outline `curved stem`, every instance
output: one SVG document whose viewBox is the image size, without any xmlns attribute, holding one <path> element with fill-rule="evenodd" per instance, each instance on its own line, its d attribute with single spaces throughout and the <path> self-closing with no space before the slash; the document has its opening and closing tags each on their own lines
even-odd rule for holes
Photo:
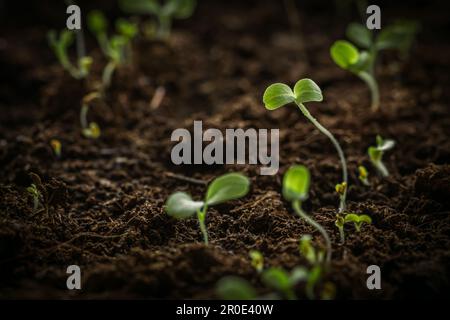
<svg viewBox="0 0 450 320">
<path fill-rule="evenodd" d="M 374 77 L 374 76 L 367 72 L 363 71 L 363 72 L 358 73 L 358 75 L 368 86 L 370 90 L 371 94 L 371 108 L 372 112 L 375 112 L 379 110 L 380 102 L 379 89 L 378 84 Z"/>
<path fill-rule="evenodd" d="M 197 211 L 197 215 L 201 232 L 202 232 L 204 241 L 205 244 L 208 245 L 208 236 L 205 224 L 206 211 L 207 209 L 205 205 L 202 209 Z"/>
<path fill-rule="evenodd" d="M 345 189 L 343 193 L 340 197 L 340 201 L 339 210 L 340 213 L 346 210 L 346 197 L 348 186 L 348 177 L 346 160 L 343 151 L 335 137 L 312 116 L 303 104 L 297 103 L 298 106 L 304 115 L 312 122 L 314 126 L 331 140 L 338 153 L 340 160 L 342 168 L 342 182 L 345 182 L 347 187 Z"/>
<path fill-rule="evenodd" d="M 102 87 L 103 91 L 109 87 L 111 83 L 112 76 L 117 66 L 117 64 L 114 60 L 110 60 L 106 66 L 103 72 L 102 77 L 102 82 L 103 86 Z"/>
<path fill-rule="evenodd" d="M 300 200 L 296 200 L 292 202 L 292 204 L 293 208 L 296 213 L 308 223 L 315 228 L 321 233 L 325 240 L 327 253 L 326 256 L 326 260 L 328 264 L 331 260 L 331 252 L 332 254 L 331 242 L 329 238 L 328 234 L 324 228 L 302 210 Z"/>
</svg>

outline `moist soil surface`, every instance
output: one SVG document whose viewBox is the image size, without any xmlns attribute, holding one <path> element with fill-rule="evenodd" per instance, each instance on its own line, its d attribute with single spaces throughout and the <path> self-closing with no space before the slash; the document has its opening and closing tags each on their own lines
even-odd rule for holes
<svg viewBox="0 0 450 320">
<path fill-rule="evenodd" d="M 450 119 L 449 104 L 450 44 L 442 31 L 448 25 L 447 8 L 439 10 L 436 3 L 404 9 L 401 5 L 388 8 L 382 19 L 422 17 L 422 31 L 408 61 L 403 61 L 393 52 L 382 53 L 377 69 L 382 101 L 380 113 L 370 113 L 368 89 L 360 80 L 335 66 L 329 56 L 329 46 L 344 35 L 345 25 L 352 19 L 339 17 L 324 5 L 309 4 L 300 11 L 300 28 L 292 30 L 281 5 L 273 2 L 201 2 L 193 18 L 176 23 L 169 42 L 138 40 L 134 47 L 133 65 L 118 70 L 103 102 L 95 101 L 88 116 L 103 129 L 99 140 L 83 138 L 78 120 L 81 100 L 99 79 L 105 62 L 94 40 L 87 37 L 87 46 L 95 61 L 90 81 L 75 81 L 62 70 L 44 39 L 49 28 L 63 26 L 65 8 L 34 5 L 36 16 L 8 17 L 0 35 L 0 297 L 7 298 L 215 298 L 215 284 L 226 275 L 244 276 L 263 295 L 269 293 L 251 265 L 247 252 L 255 248 L 264 254 L 266 266 L 292 267 L 309 264 L 298 252 L 298 241 L 303 234 L 312 234 L 316 246 L 324 245 L 319 233 L 295 215 L 280 193 L 282 175 L 291 164 L 305 164 L 311 171 L 313 186 L 303 208 L 329 232 L 333 249 L 331 267 L 316 288 L 318 294 L 326 281 L 335 284 L 337 299 L 382 298 L 429 298 L 450 296 Z M 169 140 L 173 129 L 182 128 L 193 129 L 193 120 L 202 120 L 204 128 L 280 128 L 280 171 L 274 176 L 260 176 L 258 165 L 173 165 L 170 156 L 174 143 Z M 305 119 L 293 105 L 271 112 L 264 109 L 261 96 L 266 86 L 274 82 L 294 83 L 304 76 L 315 80 L 323 90 L 324 102 L 308 104 L 311 113 L 336 136 L 347 155 L 349 171 L 348 211 L 371 216 L 373 222 L 356 233 L 352 225 L 346 225 L 346 241 L 342 245 L 334 223 L 339 199 L 333 188 L 340 179 L 340 165 L 333 145 Z M 211 245 L 203 245 L 197 219 L 175 220 L 164 212 L 164 202 L 173 191 L 185 191 L 200 199 L 209 180 L 229 171 L 243 172 L 251 179 L 251 189 L 247 197 L 210 208 L 206 220 Z M 368 161 L 367 148 L 374 144 L 377 133 L 398 143 L 383 157 L 391 176 L 381 179 Z M 47 192 L 46 208 L 35 210 L 26 189 L 32 183 L 30 173 L 38 174 Z M 82 272 L 82 290 L 66 290 L 67 265 L 80 265 Z M 368 290 L 366 268 L 375 263 L 382 271 L 382 290 Z M 358 180 L 357 167 L 364 164 L 369 170 L 370 188 Z M 62 142 L 62 156 L 57 158 L 49 145 L 52 138 Z M 166 89 L 160 105 L 149 105 L 158 87 Z M 98 4 L 114 17 L 118 12 L 104 1 Z M 302 284 L 296 288 L 298 298 L 306 298 Z"/>
</svg>

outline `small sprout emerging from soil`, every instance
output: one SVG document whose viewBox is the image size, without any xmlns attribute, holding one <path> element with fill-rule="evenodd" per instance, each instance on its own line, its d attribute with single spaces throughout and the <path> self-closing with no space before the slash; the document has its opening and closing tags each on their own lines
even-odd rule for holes
<svg viewBox="0 0 450 320">
<path fill-rule="evenodd" d="M 277 109 L 287 104 L 294 103 L 298 106 L 306 118 L 321 132 L 330 139 L 336 149 L 340 159 L 342 167 L 342 180 L 347 186 L 348 182 L 347 171 L 347 166 L 344 154 L 338 142 L 333 135 L 312 116 L 304 104 L 308 102 L 321 102 L 323 98 L 321 90 L 317 84 L 310 79 L 300 79 L 295 85 L 293 90 L 285 84 L 281 83 L 272 84 L 264 91 L 263 99 L 266 109 L 271 110 Z M 343 212 L 345 210 L 346 202 L 346 190 L 340 198 L 339 212 Z"/>
<path fill-rule="evenodd" d="M 156 28 L 155 36 L 159 39 L 166 39 L 170 36 L 172 25 L 172 21 L 175 19 L 186 19 L 193 15 L 196 5 L 196 0 L 164 0 L 162 3 L 157 0 L 121 0 L 119 3 L 123 11 L 133 14 L 150 15 L 156 17 L 158 21 Z"/>
<path fill-rule="evenodd" d="M 32 181 L 33 181 L 31 185 L 26 189 L 28 194 L 32 197 L 33 201 L 33 210 L 34 212 L 39 209 L 42 208 L 44 209 L 47 215 L 48 215 L 48 211 L 49 207 L 48 204 L 49 200 L 48 193 L 46 188 L 42 182 L 41 178 L 36 174 L 34 173 L 30 173 L 29 175 Z"/>
<path fill-rule="evenodd" d="M 77 62 L 77 66 L 73 65 L 69 58 L 68 50 L 74 41 L 74 35 L 72 31 L 66 30 L 62 30 L 59 34 L 54 30 L 50 30 L 47 35 L 49 44 L 59 61 L 63 68 L 69 72 L 71 76 L 76 79 L 80 79 L 84 78 L 89 74 L 90 68 L 93 62 L 91 57 L 85 56 L 79 56 Z"/>
<path fill-rule="evenodd" d="M 319 265 L 323 263 L 324 261 L 324 252 L 321 250 L 317 250 L 313 247 L 311 243 L 312 237 L 309 235 L 305 235 L 300 239 L 299 246 L 299 250 L 302 256 L 304 256 L 308 261 L 311 265 Z"/>
<path fill-rule="evenodd" d="M 308 272 L 305 290 L 307 295 L 309 299 L 314 299 L 314 289 L 316 284 L 321 277 L 323 273 L 324 252 L 321 250 L 316 250 L 311 242 L 312 238 L 310 235 L 304 235 L 300 240 L 299 246 L 299 250 L 302 256 L 306 258 L 312 267 Z"/>
<path fill-rule="evenodd" d="M 360 232 L 361 228 L 361 227 L 363 223 L 370 224 L 372 223 L 372 219 L 367 215 L 359 215 L 352 213 L 348 213 L 350 214 L 345 215 L 344 220 L 345 223 L 353 222 L 356 230 L 358 232 Z"/>
<path fill-rule="evenodd" d="M 345 182 L 341 182 L 343 183 L 337 184 L 336 183 L 335 190 L 338 194 L 340 199 L 341 199 L 341 203 L 343 201 L 345 201 L 345 199 L 343 200 L 347 192 L 347 183 Z"/>
<path fill-rule="evenodd" d="M 264 258 L 262 254 L 257 250 L 251 250 L 249 253 L 249 255 L 251 259 L 251 263 L 254 268 L 259 272 L 260 272 L 263 270 L 264 266 Z"/>
<path fill-rule="evenodd" d="M 26 189 L 28 193 L 32 198 L 33 200 L 33 211 L 37 211 L 39 208 L 42 202 L 43 197 L 42 196 L 41 192 L 38 190 L 37 186 L 33 183 Z"/>
<path fill-rule="evenodd" d="M 391 150 L 395 145 L 395 141 L 390 139 L 384 140 L 381 136 L 377 135 L 376 140 L 376 146 L 370 146 L 368 149 L 368 153 L 370 160 L 373 165 L 383 177 L 389 176 L 389 172 L 386 167 L 382 161 L 383 156 L 385 151 Z"/>
<path fill-rule="evenodd" d="M 108 29 L 108 22 L 103 13 L 97 10 L 89 12 L 87 21 L 89 29 L 96 37 L 102 51 L 109 60 L 103 72 L 102 78 L 103 90 L 110 86 L 113 73 L 116 69 L 127 61 L 131 59 L 131 42 L 137 34 L 138 30 L 136 25 L 124 19 L 120 19 L 116 21 L 116 28 L 117 34 L 115 34 L 109 38 L 107 33 Z"/>
<path fill-rule="evenodd" d="M 52 139 L 50 142 L 50 145 L 55 155 L 58 159 L 61 157 L 62 151 L 62 145 L 60 141 L 56 139 Z"/>
<path fill-rule="evenodd" d="M 101 135 L 101 131 L 99 125 L 95 122 L 88 122 L 87 115 L 89 110 L 89 106 L 92 101 L 101 97 L 100 93 L 96 92 L 92 92 L 84 97 L 82 101 L 82 105 L 80 113 L 80 121 L 82 130 L 82 134 L 87 138 L 96 139 Z"/>
<path fill-rule="evenodd" d="M 345 243 L 345 237 L 344 226 L 346 223 L 350 223 L 353 222 L 355 226 L 356 231 L 359 232 L 363 223 L 371 224 L 372 222 L 371 218 L 369 216 L 365 215 L 358 215 L 353 213 L 349 213 L 344 216 L 340 215 L 338 216 L 336 222 L 335 220 L 335 224 L 339 230 L 340 233 L 341 243 Z"/>
<path fill-rule="evenodd" d="M 381 50 L 388 49 L 398 49 L 405 58 L 413 42 L 416 33 L 418 29 L 417 23 L 407 21 L 403 21 L 384 28 L 375 38 L 373 33 L 363 25 L 358 23 L 351 23 L 347 29 L 346 34 L 349 39 L 363 50 L 360 50 L 348 41 L 343 40 L 339 40 L 334 43 L 330 49 L 330 53 L 333 60 L 338 66 L 355 74 L 367 84 L 371 92 L 371 109 L 375 112 L 379 109 L 380 101 L 379 87 L 375 75 L 375 67 L 377 56 Z"/>
<path fill-rule="evenodd" d="M 367 170 L 364 166 L 360 165 L 359 167 L 358 165 L 358 171 L 359 175 L 358 176 L 359 179 L 364 185 L 369 186 L 370 186 L 370 181 L 369 183 L 368 177 L 369 175 Z"/>
<path fill-rule="evenodd" d="M 200 228 L 204 239 L 204 243 L 208 245 L 208 235 L 206 229 L 205 222 L 206 214 L 208 207 L 232 200 L 240 198 L 244 196 L 248 193 L 250 183 L 247 177 L 237 173 L 229 173 L 216 178 L 208 187 L 204 201 L 194 201 L 189 194 L 182 192 L 175 192 L 169 197 L 166 203 L 166 212 L 171 216 L 179 219 L 188 218 L 197 213 Z"/>
<path fill-rule="evenodd" d="M 217 283 L 216 290 L 217 295 L 222 299 L 227 300 L 252 300 L 257 298 L 256 292 L 252 285 L 246 280 L 242 278 L 234 276 L 228 276 L 223 278 Z"/>
<path fill-rule="evenodd" d="M 296 267 L 289 273 L 281 268 L 273 267 L 266 270 L 262 273 L 262 280 L 266 286 L 280 293 L 287 299 L 294 300 L 298 297 L 296 297 L 294 288 L 299 282 L 308 279 L 308 271 L 303 267 Z"/>
<path fill-rule="evenodd" d="M 327 263 L 329 263 L 331 259 L 331 252 L 332 254 L 331 243 L 328 234 L 324 228 L 307 214 L 302 210 L 302 202 L 308 199 L 309 188 L 310 184 L 310 174 L 308 169 L 305 166 L 297 165 L 289 168 L 283 178 L 283 195 L 286 200 L 291 202 L 293 208 L 296 213 L 308 223 L 321 233 L 325 240 L 327 250 L 326 259 Z"/>
</svg>

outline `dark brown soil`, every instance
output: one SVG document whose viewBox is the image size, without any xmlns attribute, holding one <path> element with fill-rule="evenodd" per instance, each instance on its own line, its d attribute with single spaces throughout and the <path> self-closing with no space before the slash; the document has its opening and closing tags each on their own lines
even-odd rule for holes
<svg viewBox="0 0 450 320">
<path fill-rule="evenodd" d="M 80 101 L 92 85 L 71 79 L 60 67 L 45 42 L 45 32 L 56 23 L 55 12 L 65 13 L 60 7 L 38 7 L 43 15 L 33 23 L 20 20 L 6 23 L 0 34 L 0 298 L 214 298 L 215 283 L 225 275 L 239 275 L 251 281 L 262 295 L 266 291 L 250 264 L 248 251 L 255 248 L 263 252 L 268 266 L 281 266 L 287 269 L 307 263 L 298 253 L 298 240 L 304 234 L 313 234 L 316 244 L 322 244 L 321 236 L 296 216 L 280 194 L 282 175 L 290 165 L 300 163 L 308 166 L 312 174 L 312 190 L 305 208 L 330 234 L 334 249 L 331 268 L 324 280 L 335 284 L 338 298 L 430 298 L 450 296 L 450 120 L 449 104 L 450 44 L 442 30 L 448 26 L 447 8 L 439 10 L 435 2 L 425 6 L 393 7 L 382 17 L 422 17 L 423 30 L 408 62 L 402 64 L 393 52 L 385 54 L 377 67 L 382 96 L 382 112 L 370 114 L 367 88 L 360 80 L 337 68 L 329 58 L 328 49 L 333 41 L 343 37 L 344 26 L 349 20 L 339 20 L 327 7 L 307 6 L 301 11 L 301 36 L 291 32 L 282 8 L 277 2 L 216 2 L 202 1 L 193 19 L 177 23 L 169 43 L 139 41 L 135 47 L 135 66 L 119 70 L 104 102 L 95 105 L 89 115 L 101 125 L 102 135 L 97 141 L 81 137 L 78 121 Z M 205 128 L 280 128 L 280 172 L 275 176 L 260 176 L 258 166 L 175 166 L 170 162 L 171 132 L 177 128 L 193 128 L 193 120 L 203 120 Z M 348 207 L 350 211 L 371 216 L 374 222 L 357 233 L 348 225 L 346 242 L 341 246 L 334 222 L 338 200 L 333 188 L 340 178 L 340 167 L 333 145 L 292 107 L 268 113 L 263 106 L 261 96 L 266 86 L 273 82 L 293 83 L 303 77 L 312 78 L 323 88 L 325 100 L 321 104 L 310 104 L 310 110 L 339 140 L 349 160 L 350 183 Z M 228 171 L 239 171 L 251 177 L 251 192 L 245 198 L 209 209 L 207 219 L 211 245 L 204 246 L 196 219 L 177 221 L 165 214 L 163 206 L 168 195 L 177 190 L 187 191 L 200 198 L 206 186 L 183 181 L 179 176 L 189 176 L 206 182 Z M 377 134 L 397 140 L 395 149 L 386 154 L 385 162 L 391 173 L 387 179 L 379 179 L 365 156 L 367 147 L 373 144 Z M 48 211 L 33 212 L 32 201 L 25 189 L 31 184 L 30 171 L 40 176 L 49 194 Z M 66 290 L 66 268 L 73 263 L 82 267 L 82 291 Z M 380 265 L 382 272 L 382 290 L 368 290 L 366 286 L 366 267 L 372 264 Z M 88 47 L 96 59 L 94 79 L 98 79 L 104 63 L 93 39 L 88 39 Z M 370 169 L 371 188 L 365 187 L 358 181 L 357 168 L 361 163 Z M 166 88 L 166 95 L 158 109 L 151 109 L 149 104 L 158 85 Z M 56 159 L 49 144 L 54 137 L 62 142 L 62 158 Z M 304 299 L 303 287 L 298 287 L 297 295 Z"/>
</svg>

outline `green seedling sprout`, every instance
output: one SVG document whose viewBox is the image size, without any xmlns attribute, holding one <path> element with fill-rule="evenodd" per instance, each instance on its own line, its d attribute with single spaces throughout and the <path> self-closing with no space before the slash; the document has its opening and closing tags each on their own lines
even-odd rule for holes
<svg viewBox="0 0 450 320">
<path fill-rule="evenodd" d="M 326 260 L 328 264 L 331 259 L 331 252 L 332 254 L 331 243 L 328 234 L 324 228 L 307 214 L 302 210 L 302 204 L 308 197 L 310 182 L 310 175 L 309 171 L 305 166 L 297 165 L 289 168 L 283 178 L 283 197 L 288 201 L 290 201 L 295 212 L 309 224 L 321 233 L 326 243 Z"/>
<path fill-rule="evenodd" d="M 72 77 L 76 79 L 82 79 L 86 77 L 89 73 L 92 62 L 92 58 L 87 56 L 78 56 L 77 63 L 75 66 L 70 60 L 68 51 L 70 47 L 74 41 L 74 35 L 72 31 L 66 30 L 62 30 L 59 34 L 54 30 L 50 30 L 47 35 L 49 45 L 54 52 L 60 63 L 65 70 L 69 72 Z"/>
<path fill-rule="evenodd" d="M 88 26 L 90 30 L 95 36 L 103 53 L 109 60 L 103 71 L 102 78 L 103 90 L 110 86 L 112 77 L 116 69 L 127 61 L 131 59 L 131 43 L 137 34 L 138 30 L 136 25 L 124 19 L 120 19 L 116 21 L 116 26 L 117 34 L 115 34 L 109 38 L 107 33 L 108 29 L 108 21 L 102 12 L 97 10 L 89 12 L 87 19 Z"/>
<path fill-rule="evenodd" d="M 82 104 L 80 114 L 80 122 L 82 130 L 82 134 L 87 138 L 96 139 L 101 135 L 101 131 L 99 125 L 95 122 L 88 122 L 87 115 L 89 110 L 89 106 L 93 100 L 101 98 L 100 92 L 93 92 L 83 97 Z"/>
<path fill-rule="evenodd" d="M 61 158 L 62 150 L 62 145 L 60 141 L 56 139 L 51 139 L 50 144 L 51 147 L 54 153 L 54 154 L 58 159 Z"/>
<path fill-rule="evenodd" d="M 301 281 L 305 281 L 308 277 L 308 271 L 303 267 L 295 267 L 290 273 L 281 268 L 273 267 L 266 270 L 262 273 L 262 280 L 266 286 L 276 291 L 281 293 L 286 299 L 293 300 L 297 299 L 294 288 Z"/>
<path fill-rule="evenodd" d="M 175 192 L 167 200 L 165 209 L 168 214 L 173 217 L 179 219 L 188 218 L 197 213 L 200 228 L 203 235 L 204 243 L 208 245 L 208 236 L 205 224 L 205 220 L 208 207 L 212 206 L 243 197 L 248 193 L 250 183 L 247 177 L 237 173 L 229 173 L 214 179 L 208 187 L 204 201 L 194 201 L 189 194 L 182 192 Z"/>
<path fill-rule="evenodd" d="M 390 175 L 388 170 L 382 161 L 383 156 L 385 151 L 391 150 L 395 145 L 395 141 L 390 139 L 384 140 L 381 136 L 377 135 L 376 140 L 376 146 L 370 146 L 368 149 L 368 153 L 370 160 L 373 165 L 384 178 Z"/>
<path fill-rule="evenodd" d="M 33 200 L 33 211 L 37 211 L 39 208 L 42 202 L 43 197 L 42 196 L 41 192 L 38 190 L 37 186 L 33 183 L 26 189 L 28 193 L 32 198 Z"/>
<path fill-rule="evenodd" d="M 364 166 L 360 165 L 359 167 L 358 165 L 358 171 L 359 175 L 358 176 L 359 179 L 364 185 L 369 186 L 370 186 L 370 181 L 369 183 L 368 177 L 369 175 L 367 170 Z"/>
<path fill-rule="evenodd" d="M 355 44 L 345 40 L 339 40 L 334 43 L 330 49 L 330 53 L 333 60 L 338 66 L 355 74 L 367 84 L 371 93 L 371 110 L 374 112 L 378 111 L 380 106 L 380 96 L 378 83 L 375 76 L 375 66 L 377 57 L 380 51 L 386 49 L 398 49 L 405 57 L 411 46 L 418 28 L 416 23 L 412 22 L 400 22 L 391 26 L 385 27 L 375 38 L 372 32 L 363 25 L 358 23 L 352 23 L 347 27 L 346 36 Z M 360 51 L 354 44 L 362 48 Z"/>
<path fill-rule="evenodd" d="M 255 290 L 249 282 L 242 278 L 234 276 L 228 276 L 223 278 L 217 283 L 216 290 L 217 295 L 222 299 L 227 300 L 253 300 L 257 298 L 257 295 Z"/>
<path fill-rule="evenodd" d="M 262 254 L 257 250 L 251 250 L 249 253 L 249 255 L 251 259 L 251 263 L 254 268 L 259 272 L 260 272 L 263 270 L 264 266 L 264 258 Z"/>
<path fill-rule="evenodd" d="M 46 188 L 42 182 L 41 178 L 35 173 L 30 173 L 29 175 L 32 181 L 32 183 L 26 190 L 28 194 L 32 197 L 33 201 L 33 211 L 37 211 L 40 207 L 44 209 L 48 217 L 49 204 L 49 198 L 48 193 Z"/>
<path fill-rule="evenodd" d="M 119 3 L 122 10 L 128 13 L 134 14 L 149 15 L 156 17 L 158 21 L 156 36 L 159 39 L 166 39 L 170 36 L 173 19 L 186 19 L 193 15 L 196 5 L 196 0 L 164 0 L 162 3 L 157 0 L 121 0 Z"/>
<path fill-rule="evenodd" d="M 314 289 L 316 284 L 322 276 L 323 272 L 323 266 L 325 255 L 322 250 L 316 250 L 311 243 L 312 239 L 311 235 L 305 235 L 300 239 L 299 246 L 299 250 L 301 255 L 305 257 L 312 267 L 308 272 L 305 290 L 307 295 L 309 299 L 314 299 Z"/>
<path fill-rule="evenodd" d="M 276 83 L 269 86 L 264 92 L 263 99 L 266 109 L 271 110 L 277 109 L 287 104 L 294 103 L 298 106 L 305 117 L 321 132 L 330 139 L 336 149 L 342 165 L 342 183 L 348 185 L 347 168 L 346 160 L 343 151 L 335 137 L 312 116 L 304 104 L 308 102 L 321 102 L 323 99 L 322 93 L 320 87 L 315 82 L 310 79 L 300 79 L 295 85 L 293 90 L 285 84 L 281 83 Z M 346 189 L 340 199 L 339 212 L 345 211 L 346 201 Z"/>
<path fill-rule="evenodd" d="M 371 224 L 372 220 L 369 216 L 365 215 L 358 215 L 353 213 L 349 213 L 344 216 L 338 216 L 336 221 L 335 224 L 339 230 L 340 233 L 341 243 L 344 243 L 345 241 L 344 224 L 353 222 L 355 226 L 356 231 L 359 232 L 363 223 Z"/>
</svg>

